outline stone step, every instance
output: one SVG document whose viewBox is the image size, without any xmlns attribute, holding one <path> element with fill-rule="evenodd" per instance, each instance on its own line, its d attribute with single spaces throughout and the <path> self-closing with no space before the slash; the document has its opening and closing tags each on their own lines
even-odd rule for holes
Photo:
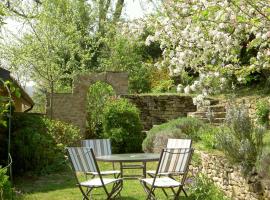
<svg viewBox="0 0 270 200">
<path fill-rule="evenodd" d="M 216 124 L 220 124 L 224 122 L 225 120 L 225 118 L 212 118 L 211 123 Z M 207 123 L 211 122 L 206 118 L 197 118 Z"/>
<path fill-rule="evenodd" d="M 207 98 L 205 99 L 210 101 L 210 105 L 213 106 L 211 105 L 215 105 L 219 104 L 219 100 L 215 99 Z"/>
<path fill-rule="evenodd" d="M 219 124 L 224 122 L 225 120 L 225 118 L 215 118 L 215 117 L 211 119 L 211 123 L 218 123 Z M 206 117 L 197 116 L 193 116 L 193 117 L 203 121 L 209 123 L 209 119 Z"/>
<path fill-rule="evenodd" d="M 199 112 L 194 112 L 188 113 L 188 116 L 193 117 L 198 117 L 207 118 L 208 114 L 208 112 L 203 112 L 197 111 Z M 225 118 L 226 116 L 226 112 L 213 112 L 211 113 L 212 117 L 217 118 Z"/>
<path fill-rule="evenodd" d="M 214 105 L 212 106 L 207 106 L 201 107 L 197 110 L 200 112 L 208 112 L 209 109 L 211 112 L 226 112 L 226 109 L 224 105 Z"/>
</svg>

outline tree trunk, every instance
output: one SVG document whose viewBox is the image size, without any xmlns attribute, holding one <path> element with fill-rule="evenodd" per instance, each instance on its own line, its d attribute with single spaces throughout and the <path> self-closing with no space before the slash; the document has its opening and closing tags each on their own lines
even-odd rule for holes
<svg viewBox="0 0 270 200">
<path fill-rule="evenodd" d="M 122 13 L 122 12 L 124 5 L 124 0 L 118 0 L 116 4 L 116 8 L 114 13 L 113 16 L 113 23 L 114 23 L 118 22 Z"/>
<path fill-rule="evenodd" d="M 53 95 L 54 97 L 54 84 L 53 80 L 50 84 L 50 118 L 52 121 L 53 117 L 53 106 L 54 104 L 53 105 L 54 101 L 53 102 L 54 98 Z"/>
</svg>

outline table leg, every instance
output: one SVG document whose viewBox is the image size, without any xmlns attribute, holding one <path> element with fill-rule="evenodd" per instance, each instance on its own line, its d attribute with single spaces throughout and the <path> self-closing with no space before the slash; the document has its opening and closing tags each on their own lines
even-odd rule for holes
<svg viewBox="0 0 270 200">
<path fill-rule="evenodd" d="M 146 162 L 143 162 L 143 175 L 145 179 L 146 177 Z"/>
</svg>

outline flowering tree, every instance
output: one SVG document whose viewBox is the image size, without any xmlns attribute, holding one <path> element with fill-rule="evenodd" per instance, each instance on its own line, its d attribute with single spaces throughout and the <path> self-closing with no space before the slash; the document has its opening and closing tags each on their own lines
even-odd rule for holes
<svg viewBox="0 0 270 200">
<path fill-rule="evenodd" d="M 269 71 L 270 65 L 270 5 L 268 0 L 171 0 L 164 2 L 162 9 L 161 15 L 154 20 L 155 32 L 146 39 L 146 44 L 148 45 L 155 41 L 159 42 L 163 52 L 163 59 L 158 64 L 169 68 L 171 75 L 178 75 L 190 71 L 199 73 L 199 78 L 191 85 L 185 86 L 184 90 L 187 94 L 192 91 L 202 91 L 199 99 L 203 99 L 207 95 L 215 93 L 219 89 L 223 89 L 228 78 L 233 79 L 241 83 L 248 81 L 248 77 L 256 72 L 265 77 Z M 178 88 L 179 92 L 183 88 L 179 86 Z M 195 99 L 195 103 L 198 103 L 198 99 Z"/>
</svg>

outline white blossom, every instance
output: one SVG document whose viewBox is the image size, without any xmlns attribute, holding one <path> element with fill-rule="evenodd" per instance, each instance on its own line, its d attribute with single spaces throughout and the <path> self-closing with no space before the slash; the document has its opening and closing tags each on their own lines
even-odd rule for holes
<svg viewBox="0 0 270 200">
<path fill-rule="evenodd" d="M 185 87 L 184 90 L 185 95 L 186 94 L 190 94 L 191 90 L 190 91 L 190 86 L 189 85 Z"/>
<path fill-rule="evenodd" d="M 176 89 L 178 93 L 182 93 L 183 91 L 183 85 L 182 84 L 178 84 Z"/>
</svg>

